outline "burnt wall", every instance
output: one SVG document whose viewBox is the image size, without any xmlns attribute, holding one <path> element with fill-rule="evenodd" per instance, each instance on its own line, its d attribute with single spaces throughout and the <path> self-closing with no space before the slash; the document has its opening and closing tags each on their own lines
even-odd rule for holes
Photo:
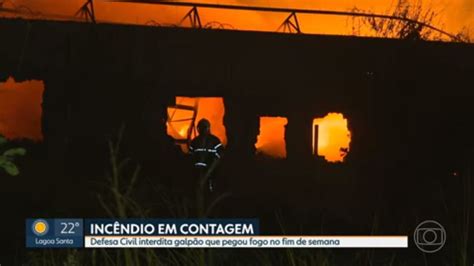
<svg viewBox="0 0 474 266">
<path fill-rule="evenodd" d="M 165 130 L 166 106 L 172 104 L 175 96 L 224 96 L 226 110 L 225 122 L 229 143 L 223 168 L 234 189 L 243 195 L 266 194 L 268 201 L 282 200 L 281 193 L 295 194 L 296 204 L 350 206 L 361 206 L 368 202 L 376 206 L 381 200 L 406 198 L 407 202 L 418 196 L 417 191 L 428 180 L 445 181 L 445 175 L 462 166 L 472 149 L 473 139 L 473 100 L 474 45 L 467 44 L 330 36 L 300 35 L 237 31 L 204 30 L 63 22 L 12 20 L 1 19 L 0 24 L 0 81 L 14 75 L 16 80 L 37 79 L 46 81 L 43 103 L 43 133 L 49 156 L 56 162 L 66 160 L 76 165 L 60 164 L 73 169 L 86 153 L 89 165 L 100 164 L 106 160 L 107 140 L 113 138 L 125 124 L 124 151 L 150 169 L 158 169 L 158 175 L 165 182 L 183 183 L 186 170 L 181 167 L 186 159 L 174 147 Z M 311 122 L 314 117 L 321 117 L 330 111 L 342 112 L 349 120 L 352 136 L 351 151 L 345 163 L 333 165 L 317 161 L 311 155 Z M 286 133 L 288 161 L 255 161 L 253 156 L 260 115 L 286 116 L 289 120 Z"/>
</svg>

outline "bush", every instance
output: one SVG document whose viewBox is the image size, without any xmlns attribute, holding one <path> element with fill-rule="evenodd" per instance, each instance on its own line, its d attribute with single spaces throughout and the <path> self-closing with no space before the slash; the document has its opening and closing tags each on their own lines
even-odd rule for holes
<svg viewBox="0 0 474 266">
<path fill-rule="evenodd" d="M 23 156 L 26 154 L 26 150 L 23 148 L 3 148 L 1 147 L 7 146 L 8 142 L 6 138 L 0 134 L 0 169 L 2 169 L 8 174 L 12 176 L 16 176 L 19 174 L 19 170 L 17 166 L 16 166 L 14 162 L 15 158 L 19 156 Z"/>
</svg>

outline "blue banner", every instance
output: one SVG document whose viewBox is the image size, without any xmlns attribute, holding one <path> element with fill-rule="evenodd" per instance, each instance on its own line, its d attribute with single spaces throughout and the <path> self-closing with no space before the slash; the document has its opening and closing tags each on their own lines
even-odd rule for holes
<svg viewBox="0 0 474 266">
<path fill-rule="evenodd" d="M 111 236 L 115 235 L 122 236 L 134 236 L 141 235 L 145 236 L 186 235 L 190 236 L 207 235 L 259 235 L 259 223 L 258 219 L 85 219 L 85 235 L 106 236 Z"/>
<path fill-rule="evenodd" d="M 102 237 L 109 236 L 115 237 L 140 236 L 229 236 L 251 236 L 260 234 L 259 219 L 69 219 L 26 219 L 26 248 L 80 248 L 84 247 L 84 241 L 85 237 L 92 236 Z"/>
</svg>

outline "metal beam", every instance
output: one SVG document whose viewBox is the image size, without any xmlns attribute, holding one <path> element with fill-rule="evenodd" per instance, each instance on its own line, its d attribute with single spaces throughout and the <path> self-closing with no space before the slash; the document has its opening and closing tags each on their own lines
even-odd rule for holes
<svg viewBox="0 0 474 266">
<path fill-rule="evenodd" d="M 84 19 L 88 22 L 96 23 L 95 13 L 94 8 L 93 0 L 87 0 L 85 4 L 75 13 L 75 17 L 80 17 Z"/>
<path fill-rule="evenodd" d="M 196 6 L 194 6 L 183 18 L 180 22 L 179 25 L 180 25 L 187 19 L 189 20 L 192 28 L 202 28 L 202 26 L 198 11 Z"/>
<path fill-rule="evenodd" d="M 294 33 L 293 32 L 300 34 L 298 33 L 302 33 L 300 27 L 297 17 L 295 12 L 292 12 L 285 20 L 280 26 L 277 30 L 279 32 L 282 28 L 284 32 Z"/>
<path fill-rule="evenodd" d="M 324 10 L 310 9 L 280 8 L 272 7 L 250 6 L 231 5 L 221 4 L 198 3 L 188 2 L 172 2 L 164 0 L 108 0 L 112 2 L 139 3 L 171 6 L 192 7 L 200 8 L 221 9 L 235 10 L 252 11 L 264 12 L 285 13 L 292 13 L 320 15 L 345 16 L 358 17 L 365 17 L 386 19 L 403 21 L 417 24 L 417 25 L 428 28 L 447 36 L 455 40 L 459 40 L 460 39 L 456 36 L 433 26 L 432 25 L 407 18 L 389 15 L 379 14 L 373 14 L 357 12 Z"/>
</svg>

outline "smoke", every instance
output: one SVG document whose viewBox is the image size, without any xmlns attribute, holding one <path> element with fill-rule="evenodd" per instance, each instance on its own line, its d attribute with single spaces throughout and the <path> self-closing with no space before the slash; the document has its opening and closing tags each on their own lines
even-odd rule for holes
<svg viewBox="0 0 474 266">
<path fill-rule="evenodd" d="M 174 7 L 145 4 L 118 3 L 104 0 L 94 0 L 96 17 L 99 22 L 125 23 L 136 24 L 147 24 L 151 21 L 156 22 L 151 24 L 168 25 L 177 25 L 190 8 L 185 7 Z M 193 0 L 197 2 L 224 4 L 281 7 L 336 10 L 348 11 L 355 7 L 361 10 L 366 10 L 376 13 L 385 13 L 393 4 L 393 0 L 382 0 L 378 1 L 368 0 L 351 0 L 329 1 L 299 0 L 300 1 L 282 0 Z M 213 21 L 218 25 L 227 25 L 231 28 L 246 30 L 252 30 L 275 31 L 289 14 L 279 14 L 245 11 L 236 11 L 208 9 L 200 9 L 199 13 L 204 25 Z M 435 11 L 441 11 L 440 20 L 435 26 L 441 27 L 449 32 L 456 33 L 463 29 L 473 31 L 474 23 L 474 0 L 425 0 L 422 5 L 426 8 L 431 8 Z M 308 33 L 335 34 L 352 34 L 350 19 L 345 17 L 338 17 L 306 15 L 298 15 L 302 31 Z M 6 0 L 26 7 L 47 17 L 55 15 L 66 16 L 72 18 L 76 11 L 84 4 L 86 0 L 70 0 L 66 1 L 48 0 Z M 421 0 L 406 0 L 414 3 Z"/>
<path fill-rule="evenodd" d="M 474 1 L 472 0 L 463 0 L 462 8 L 460 9 L 461 11 L 462 16 L 466 19 L 466 25 L 468 22 L 470 26 L 473 27 L 474 27 Z"/>
<path fill-rule="evenodd" d="M 19 6 L 24 6 L 34 11 L 40 12 L 46 14 L 61 14 L 63 15 L 74 14 L 74 9 L 78 9 L 81 5 L 81 0 L 56 1 L 50 0 L 8 0 Z"/>
<path fill-rule="evenodd" d="M 147 4 L 137 4 L 110 2 L 105 0 L 94 0 L 97 20 L 101 22 L 129 23 L 134 24 L 147 24 L 152 21 L 162 25 L 177 24 L 190 8 L 184 7 L 159 6 Z M 282 7 L 340 10 L 346 11 L 356 7 L 362 10 L 369 10 L 375 13 L 382 13 L 388 10 L 393 4 L 393 0 L 383 0 L 379 1 L 365 0 L 318 1 L 310 0 L 301 0 L 297 1 L 283 0 L 194 0 L 198 2 L 225 4 Z M 256 12 L 201 9 L 199 12 L 204 25 L 209 22 L 215 22 L 228 25 L 232 28 L 246 30 L 246 29 L 272 31 L 276 30 L 288 15 Z M 459 32 L 462 28 L 473 31 L 474 23 L 474 0 L 427 0 L 422 4 L 427 8 L 432 8 L 436 11 L 441 11 L 441 18 L 438 25 L 448 31 L 455 33 Z M 314 16 L 300 15 L 299 19 L 303 32 L 329 34 L 352 34 L 351 27 L 348 22 L 348 18 L 342 17 Z M 79 8 L 84 4 L 86 0 L 70 0 L 66 1 L 48 0 L 5 0 L 27 7 L 33 11 L 40 12 L 46 16 L 58 15 L 72 17 Z M 420 0 L 406 0 L 414 3 Z"/>
<path fill-rule="evenodd" d="M 440 0 L 433 7 L 441 10 L 440 15 L 441 19 L 440 22 L 445 28 L 447 30 L 455 34 L 460 32 L 469 33 L 469 32 L 474 33 L 474 0 Z"/>
</svg>

